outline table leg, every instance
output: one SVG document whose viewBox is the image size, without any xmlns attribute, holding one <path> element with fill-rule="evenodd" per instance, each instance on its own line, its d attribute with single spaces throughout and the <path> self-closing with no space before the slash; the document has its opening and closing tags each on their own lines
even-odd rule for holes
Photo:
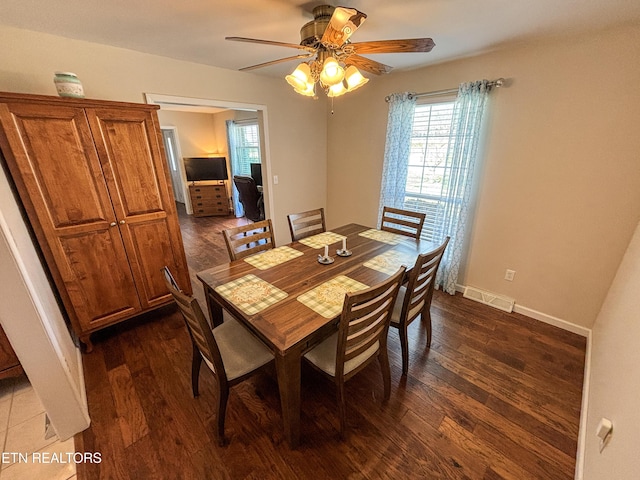
<svg viewBox="0 0 640 480">
<path fill-rule="evenodd" d="M 297 448 L 300 440 L 301 372 L 301 351 L 287 351 L 285 355 L 277 354 L 275 359 L 278 382 L 281 400 L 281 405 L 284 427 L 285 437 L 291 448 Z"/>
<path fill-rule="evenodd" d="M 221 305 L 212 298 L 211 292 L 208 286 L 204 285 L 205 296 L 210 319 L 213 328 L 217 327 L 223 323 L 223 310 Z"/>
</svg>

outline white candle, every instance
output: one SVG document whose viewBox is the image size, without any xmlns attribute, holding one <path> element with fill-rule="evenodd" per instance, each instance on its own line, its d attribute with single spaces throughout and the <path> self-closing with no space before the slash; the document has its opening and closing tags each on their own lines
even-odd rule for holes
<svg viewBox="0 0 640 480">
<path fill-rule="evenodd" d="M 325 245 L 324 248 L 324 258 L 328 258 L 328 245 Z"/>
<path fill-rule="evenodd" d="M 346 238 L 343 238 L 342 241 L 342 249 L 344 253 L 346 250 Z"/>
</svg>

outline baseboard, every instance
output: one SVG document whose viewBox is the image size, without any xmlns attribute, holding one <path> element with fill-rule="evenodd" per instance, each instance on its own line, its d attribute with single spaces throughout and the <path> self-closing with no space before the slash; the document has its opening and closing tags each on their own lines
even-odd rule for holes
<svg viewBox="0 0 640 480">
<path fill-rule="evenodd" d="M 583 480 L 584 470 L 587 425 L 590 382 L 591 356 L 592 348 L 592 335 L 590 330 L 587 339 L 585 358 L 584 377 L 583 384 L 579 431 L 578 444 L 576 458 L 575 480 Z"/>
<path fill-rule="evenodd" d="M 513 311 L 526 316 L 577 334 L 586 337 L 590 337 L 591 330 L 590 329 L 544 313 L 521 305 L 516 302 Z M 456 284 L 456 292 L 464 293 L 466 285 Z"/>
<path fill-rule="evenodd" d="M 514 312 L 519 313 L 526 316 L 560 328 L 585 337 L 589 337 L 591 331 L 590 329 L 544 313 L 519 305 L 516 303 L 514 307 Z"/>
</svg>

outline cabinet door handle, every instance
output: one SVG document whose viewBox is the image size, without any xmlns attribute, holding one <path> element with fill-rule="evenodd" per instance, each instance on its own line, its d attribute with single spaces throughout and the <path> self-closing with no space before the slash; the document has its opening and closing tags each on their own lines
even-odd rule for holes
<svg viewBox="0 0 640 480">
<path fill-rule="evenodd" d="M 125 220 L 120 220 L 119 223 L 120 224 L 122 225 L 126 223 Z"/>
<path fill-rule="evenodd" d="M 111 222 L 110 225 L 112 227 L 116 226 L 118 224 L 115 222 Z"/>
</svg>

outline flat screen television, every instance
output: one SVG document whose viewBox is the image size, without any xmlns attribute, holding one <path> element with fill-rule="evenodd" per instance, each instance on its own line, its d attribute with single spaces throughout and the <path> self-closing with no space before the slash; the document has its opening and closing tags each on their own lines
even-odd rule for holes
<svg viewBox="0 0 640 480">
<path fill-rule="evenodd" d="M 228 176 L 225 157 L 193 157 L 184 159 L 187 181 L 192 182 L 196 181 L 215 180 L 227 180 Z"/>
<path fill-rule="evenodd" d="M 261 164 L 259 163 L 252 163 L 250 164 L 251 172 L 251 176 L 254 180 L 257 186 L 262 186 L 263 182 L 262 181 L 262 175 Z"/>
</svg>

